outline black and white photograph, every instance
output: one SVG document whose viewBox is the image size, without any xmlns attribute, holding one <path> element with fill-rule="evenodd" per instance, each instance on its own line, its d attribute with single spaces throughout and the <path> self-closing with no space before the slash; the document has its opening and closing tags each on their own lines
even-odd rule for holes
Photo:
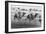
<svg viewBox="0 0 46 34">
<path fill-rule="evenodd" d="M 41 27 L 42 16 L 41 13 L 42 15 L 41 10 L 42 12 L 41 7 L 38 7 L 34 8 L 34 6 L 25 6 L 21 5 L 23 6 L 19 5 L 12 5 L 11 8 L 11 28 L 30 28 L 35 27 L 33 28 L 37 27 Z M 32 7 L 33 7 L 33 8 L 32 9 Z M 38 8 L 38 9 L 37 10 L 37 8 Z"/>
<path fill-rule="evenodd" d="M 44 14 L 45 16 L 44 11 L 44 3 L 35 3 L 31 2 L 33 3 L 29 2 L 18 2 L 14 1 L 16 2 L 10 2 L 8 3 L 8 7 L 6 6 L 8 9 L 5 11 L 8 11 L 8 24 L 7 22 L 8 26 L 8 32 L 12 32 L 23 31 L 32 31 L 43 30 L 44 32 Z"/>
</svg>

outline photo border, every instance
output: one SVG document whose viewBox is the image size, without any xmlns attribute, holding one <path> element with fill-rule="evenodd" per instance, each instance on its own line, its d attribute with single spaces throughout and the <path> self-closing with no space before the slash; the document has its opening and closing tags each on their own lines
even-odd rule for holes
<svg viewBox="0 0 46 34">
<path fill-rule="evenodd" d="M 28 2 L 16 1 L 5 1 L 5 33 L 17 33 L 28 32 L 36 32 L 45 31 L 45 7 L 45 3 L 35 2 Z M 14 3 L 23 3 L 34 4 L 42 4 L 44 6 L 43 11 L 44 9 L 44 29 L 43 30 L 39 30 L 27 31 L 23 31 L 11 32 L 8 31 L 8 4 L 9 2 Z"/>
</svg>

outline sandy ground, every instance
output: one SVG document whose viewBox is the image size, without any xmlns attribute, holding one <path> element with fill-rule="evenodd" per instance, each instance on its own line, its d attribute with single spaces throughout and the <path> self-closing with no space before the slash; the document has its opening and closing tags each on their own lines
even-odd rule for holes
<svg viewBox="0 0 46 34">
<path fill-rule="evenodd" d="M 31 28 L 40 27 L 41 25 L 41 23 L 37 20 L 39 19 L 36 19 L 32 21 L 25 20 L 27 21 L 25 23 L 23 19 L 22 22 L 18 22 L 14 21 L 14 23 L 12 20 L 11 24 L 11 28 Z"/>
</svg>

